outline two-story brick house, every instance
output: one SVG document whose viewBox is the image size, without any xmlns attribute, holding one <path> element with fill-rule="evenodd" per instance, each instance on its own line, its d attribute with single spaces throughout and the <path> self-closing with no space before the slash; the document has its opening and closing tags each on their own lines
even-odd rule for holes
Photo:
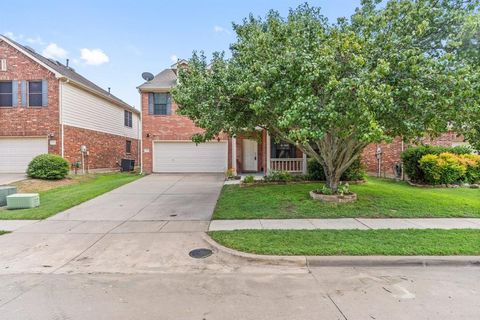
<svg viewBox="0 0 480 320">
<path fill-rule="evenodd" d="M 170 92 L 177 82 L 177 67 L 186 65 L 186 61 L 182 61 L 156 75 L 154 79 L 143 84 L 138 87 L 141 96 L 142 114 L 143 148 L 143 171 L 148 172 L 223 172 L 231 167 L 236 173 L 261 173 L 265 174 L 270 170 L 287 171 L 295 173 L 305 173 L 307 168 L 307 157 L 295 146 L 289 143 L 273 140 L 265 130 L 260 129 L 248 135 L 233 137 L 220 136 L 217 140 L 204 144 L 195 145 L 191 140 L 193 134 L 202 131 L 187 118 L 176 114 L 177 106 L 171 97 Z M 401 151 L 407 147 L 399 138 L 389 144 L 371 144 L 363 151 L 362 160 L 368 172 L 377 174 L 380 167 L 380 175 L 390 176 L 394 174 L 394 166 L 400 159 Z M 452 133 L 448 133 L 435 140 L 424 142 L 430 144 L 448 146 L 462 144 L 463 139 Z M 381 156 L 376 155 L 380 149 Z"/>
<path fill-rule="evenodd" d="M 143 171 L 148 173 L 153 172 L 225 172 L 229 167 L 240 173 L 266 172 L 271 169 L 298 172 L 304 172 L 306 165 L 306 157 L 294 146 L 287 143 L 276 142 L 269 138 L 268 133 L 261 129 L 247 136 L 228 137 L 223 134 L 213 141 L 196 145 L 191 140 L 193 134 L 203 131 L 198 128 L 186 117 L 176 114 L 177 106 L 171 97 L 170 92 L 177 82 L 177 68 L 185 64 L 184 60 L 157 74 L 152 80 L 146 82 L 138 87 L 141 97 L 142 115 Z"/>
<path fill-rule="evenodd" d="M 84 166 L 88 169 L 117 169 L 121 158 L 138 159 L 140 140 L 140 112 L 134 108 L 75 72 L 72 68 L 57 61 L 43 57 L 32 49 L 21 45 L 6 37 L 0 35 L 0 173 L 24 172 L 30 160 L 38 154 L 49 153 L 61 155 L 70 162 L 84 161 Z M 82 157 L 81 145 L 87 148 Z"/>
</svg>

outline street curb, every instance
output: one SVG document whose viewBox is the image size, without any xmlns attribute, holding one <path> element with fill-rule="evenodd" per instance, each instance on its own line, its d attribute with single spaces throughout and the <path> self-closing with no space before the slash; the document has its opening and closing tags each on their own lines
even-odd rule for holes
<svg viewBox="0 0 480 320">
<path fill-rule="evenodd" d="M 247 253 L 228 248 L 213 240 L 206 232 L 203 239 L 210 244 L 216 251 L 221 252 L 253 262 L 261 263 L 270 265 L 285 266 L 308 267 L 390 267 L 421 266 L 425 267 L 444 266 L 466 267 L 469 266 L 480 267 L 480 256 L 286 256 L 262 255 Z"/>
<path fill-rule="evenodd" d="M 248 253 L 243 252 L 228 248 L 220 244 L 214 240 L 205 232 L 203 237 L 205 241 L 217 251 L 236 257 L 246 260 L 249 262 L 254 262 L 271 265 L 284 266 L 307 267 L 307 260 L 305 256 L 278 256 L 260 255 Z"/>
<path fill-rule="evenodd" d="M 417 266 L 431 267 L 434 266 L 475 266 L 480 267 L 480 256 L 307 256 L 306 259 L 309 267 L 394 267 Z"/>
</svg>

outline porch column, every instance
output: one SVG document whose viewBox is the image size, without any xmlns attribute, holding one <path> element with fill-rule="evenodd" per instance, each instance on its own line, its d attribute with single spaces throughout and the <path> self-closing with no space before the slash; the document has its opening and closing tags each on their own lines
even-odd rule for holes
<svg viewBox="0 0 480 320">
<path fill-rule="evenodd" d="M 235 136 L 231 138 L 231 148 L 232 148 L 231 152 L 232 162 L 231 160 L 233 171 L 234 171 L 234 175 L 237 175 L 237 165 L 236 160 L 237 154 L 236 149 L 236 145 L 237 139 L 236 141 L 236 136 Z"/>
<path fill-rule="evenodd" d="M 266 137 L 266 166 L 265 175 L 269 175 L 268 174 L 270 170 L 271 162 L 271 138 L 267 130 Z"/>
<path fill-rule="evenodd" d="M 306 154 L 302 152 L 303 156 L 302 159 L 303 157 L 302 173 L 303 174 L 307 174 L 307 156 Z"/>
</svg>

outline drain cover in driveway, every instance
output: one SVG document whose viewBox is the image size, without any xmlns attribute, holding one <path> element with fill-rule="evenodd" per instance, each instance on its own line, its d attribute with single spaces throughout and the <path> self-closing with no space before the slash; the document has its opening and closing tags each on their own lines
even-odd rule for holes
<svg viewBox="0 0 480 320">
<path fill-rule="evenodd" d="M 213 254 L 212 250 L 204 248 L 198 248 L 200 249 L 195 249 L 189 252 L 189 256 L 193 258 L 200 259 L 206 258 L 212 255 Z"/>
</svg>

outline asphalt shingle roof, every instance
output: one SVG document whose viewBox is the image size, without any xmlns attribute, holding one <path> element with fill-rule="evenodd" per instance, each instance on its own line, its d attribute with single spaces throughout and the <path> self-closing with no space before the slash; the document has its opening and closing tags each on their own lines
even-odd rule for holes
<svg viewBox="0 0 480 320">
<path fill-rule="evenodd" d="M 137 88 L 141 90 L 142 91 L 147 91 L 150 89 L 169 89 L 175 86 L 177 81 L 177 77 L 176 73 L 174 69 L 165 69 L 158 74 L 150 81 L 148 81 L 144 83 Z"/>
</svg>

